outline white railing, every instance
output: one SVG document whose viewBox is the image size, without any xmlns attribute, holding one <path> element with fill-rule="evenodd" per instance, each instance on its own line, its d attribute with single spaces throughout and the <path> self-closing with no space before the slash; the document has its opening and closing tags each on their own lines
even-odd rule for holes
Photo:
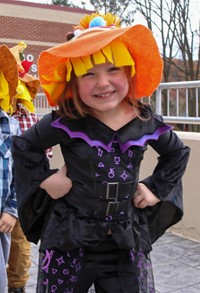
<svg viewBox="0 0 200 293">
<path fill-rule="evenodd" d="M 154 104 L 155 112 L 163 116 L 165 122 L 171 123 L 188 124 L 200 124 L 200 80 L 195 81 L 173 82 L 161 83 L 155 93 L 155 97 L 152 98 L 152 104 Z M 49 106 L 46 98 L 44 94 L 38 94 L 35 100 L 36 111 L 39 117 L 50 112 L 54 108 Z"/>
<path fill-rule="evenodd" d="M 36 112 L 39 117 L 51 112 L 52 110 L 53 109 L 57 109 L 54 107 L 49 106 L 48 101 L 45 95 L 46 94 L 40 93 L 38 93 L 34 101 L 35 109 L 36 107 Z"/>
<path fill-rule="evenodd" d="M 200 124 L 200 80 L 195 81 L 173 82 L 161 83 L 156 91 L 155 102 L 155 109 L 156 113 L 161 114 L 166 122 L 185 124 Z"/>
</svg>

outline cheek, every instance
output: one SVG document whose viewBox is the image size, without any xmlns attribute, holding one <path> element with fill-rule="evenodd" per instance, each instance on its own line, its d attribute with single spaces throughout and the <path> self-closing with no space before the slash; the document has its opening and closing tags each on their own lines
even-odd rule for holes
<svg viewBox="0 0 200 293">
<path fill-rule="evenodd" d="M 116 79 L 116 83 L 118 87 L 118 89 L 122 91 L 126 94 L 128 93 L 129 89 L 129 85 L 127 77 L 123 75 L 124 76 L 119 77 L 117 81 Z"/>
<path fill-rule="evenodd" d="M 84 79 L 81 79 L 77 81 L 77 85 L 79 92 L 84 92 L 89 91 L 91 90 L 93 86 L 90 80 L 86 79 L 82 80 Z"/>
<path fill-rule="evenodd" d="M 82 80 L 78 82 L 77 81 L 77 86 L 80 98 L 84 103 L 87 102 L 88 98 L 90 95 L 91 90 L 91 86 L 89 82 L 88 84 L 87 81 L 82 81 Z"/>
</svg>

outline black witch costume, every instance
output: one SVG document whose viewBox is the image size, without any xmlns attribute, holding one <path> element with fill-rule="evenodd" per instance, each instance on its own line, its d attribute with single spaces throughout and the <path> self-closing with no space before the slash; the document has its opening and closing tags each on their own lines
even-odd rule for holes
<svg viewBox="0 0 200 293">
<path fill-rule="evenodd" d="M 56 292 L 74 292 L 72 284 L 79 282 L 78 275 L 81 269 L 85 251 L 105 251 L 111 243 L 117 251 L 129 252 L 129 261 L 138 263 L 134 268 L 137 272 L 137 290 L 122 292 L 154 292 L 153 285 L 149 285 L 144 272 L 148 270 L 148 254 L 152 248 L 152 243 L 165 232 L 167 228 L 181 220 L 183 214 L 182 195 L 182 179 L 189 156 L 189 150 L 172 130 L 171 126 L 165 124 L 160 116 L 153 114 L 149 107 L 145 106 L 141 109 L 150 119 L 141 119 L 137 117 L 116 131 L 113 130 L 95 118 L 89 115 L 85 117 L 73 120 L 63 117 L 59 117 L 55 111 L 47 115 L 39 122 L 22 135 L 13 139 L 13 153 L 16 177 L 16 187 L 18 202 L 19 219 L 23 230 L 28 239 L 36 244 L 40 238 L 41 264 L 40 273 L 45 275 L 41 276 L 40 289 L 48 285 L 53 274 L 49 274 L 48 262 L 55 260 L 54 250 L 65 256 L 72 265 L 68 269 L 68 287 L 59 287 L 55 280 L 50 285 L 65 289 Z M 68 176 L 72 181 L 73 186 L 69 193 L 55 201 L 39 186 L 41 182 L 58 170 L 49 168 L 49 163 L 45 154 L 45 150 L 59 143 L 68 171 Z M 149 144 L 159 155 L 158 162 L 151 176 L 141 181 L 161 200 L 156 206 L 139 209 L 133 206 L 133 196 L 136 190 L 139 178 L 140 165 Z M 123 272 L 125 263 L 127 268 L 127 262 L 121 261 L 121 270 L 118 259 L 119 271 Z M 109 230 L 113 231 L 111 236 L 107 235 Z M 49 290 L 44 292 L 54 292 Z"/>
</svg>

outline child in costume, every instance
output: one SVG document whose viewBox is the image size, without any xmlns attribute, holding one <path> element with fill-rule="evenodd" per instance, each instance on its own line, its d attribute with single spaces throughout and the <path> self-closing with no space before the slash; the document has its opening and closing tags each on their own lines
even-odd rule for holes
<svg viewBox="0 0 200 293">
<path fill-rule="evenodd" d="M 12 100 L 16 92 L 18 83 L 17 64 L 15 59 L 6 45 L 1 45 L 0 48 L 0 187 L 1 185 L 0 192 L 0 293 L 7 293 L 7 283 L 6 266 L 8 261 L 11 239 L 11 233 L 17 218 L 17 208 L 14 178 L 13 161 L 11 153 L 11 144 L 13 135 L 20 135 L 21 133 L 18 122 L 7 114 L 11 112 L 12 106 Z"/>
<path fill-rule="evenodd" d="M 79 26 L 75 28 L 74 33 L 68 34 L 68 42 L 42 52 L 38 61 L 39 77 L 50 105 L 58 105 L 59 109 L 46 116 L 21 136 L 15 138 L 13 144 L 13 152 L 16 174 L 16 186 L 19 203 L 19 216 L 23 230 L 29 240 L 36 243 L 40 240 L 37 292 L 61 292 L 86 293 L 93 283 L 97 293 L 155 293 L 151 261 L 149 255 L 154 241 L 164 233 L 166 229 L 180 220 L 183 214 L 182 203 L 182 186 L 181 182 L 187 163 L 190 150 L 164 122 L 161 117 L 153 113 L 150 106 L 142 103 L 139 99 L 151 95 L 155 90 L 161 81 L 163 65 L 156 42 L 150 30 L 141 25 L 122 28 L 117 17 L 110 14 L 102 15 L 95 13 L 82 19 Z M 148 144 L 158 153 L 159 159 L 154 171 L 148 178 L 138 182 L 140 165 Z M 60 170 L 50 169 L 43 150 L 58 144 L 61 148 L 64 164 Z"/>
<path fill-rule="evenodd" d="M 17 92 L 13 99 L 12 108 L 12 116 L 19 122 L 20 128 L 23 133 L 29 128 L 35 124 L 39 121 L 37 114 L 35 112 L 35 107 L 33 102 L 40 87 L 40 83 L 38 79 L 28 73 L 29 69 L 32 63 L 24 59 L 24 51 L 27 46 L 24 42 L 20 42 L 19 44 L 9 49 L 17 61 L 18 67 L 18 83 Z M 29 269 L 31 264 L 31 260 L 30 243 L 26 238 L 21 228 L 19 221 L 17 220 L 15 225 L 11 234 L 11 246 L 7 270 L 8 282 L 8 293 L 15 293 L 25 292 L 25 286 L 29 278 Z M 50 160 L 52 154 L 52 150 L 47 151 Z"/>
<path fill-rule="evenodd" d="M 35 124 L 38 120 L 33 103 L 32 102 L 36 95 L 40 87 L 40 83 L 38 79 L 34 77 L 27 73 L 31 65 L 32 64 L 25 60 L 23 60 L 23 54 L 24 50 L 27 46 L 24 42 L 20 42 L 19 44 L 9 49 L 16 60 L 17 64 L 18 76 L 18 83 L 17 92 L 13 99 L 12 108 L 12 112 L 11 114 L 19 123 L 22 133 Z M 29 271 L 31 264 L 30 242 L 26 238 L 22 230 L 20 224 L 18 219 L 15 225 L 11 234 L 11 244 L 10 253 L 9 257 L 7 270 L 8 284 L 8 293 L 21 292 L 25 292 L 25 286 L 29 278 Z"/>
</svg>

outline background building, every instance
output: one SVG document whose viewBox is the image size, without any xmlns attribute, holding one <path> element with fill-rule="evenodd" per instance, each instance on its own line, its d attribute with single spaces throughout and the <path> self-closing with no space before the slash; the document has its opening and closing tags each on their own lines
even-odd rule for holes
<svg viewBox="0 0 200 293">
<path fill-rule="evenodd" d="M 24 41 L 28 46 L 25 52 L 26 59 L 33 62 L 29 73 L 37 76 L 37 60 L 40 52 L 61 43 L 66 41 L 66 36 L 67 32 L 72 31 L 74 25 L 78 25 L 80 18 L 87 14 L 91 14 L 91 11 L 83 9 L 59 6 L 55 5 L 33 3 L 14 0 L 0 0 L 0 44 L 5 44 L 9 47 L 13 47 L 21 41 Z"/>
</svg>

